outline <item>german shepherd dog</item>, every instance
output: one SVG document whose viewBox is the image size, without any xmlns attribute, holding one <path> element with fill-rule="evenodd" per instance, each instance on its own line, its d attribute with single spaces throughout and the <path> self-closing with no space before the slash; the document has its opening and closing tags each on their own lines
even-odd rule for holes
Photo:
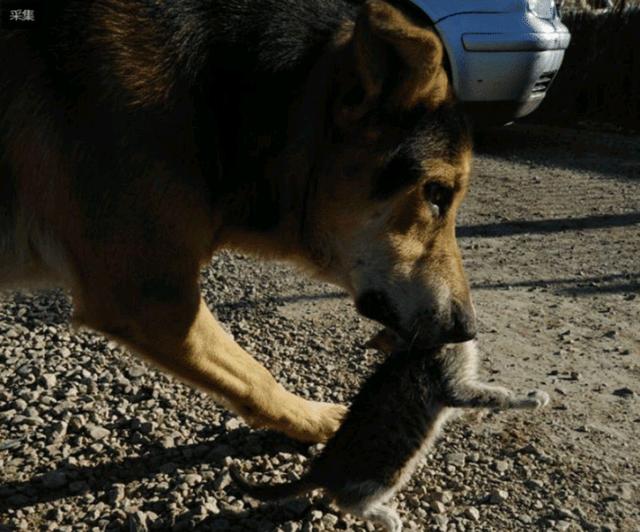
<svg viewBox="0 0 640 532">
<path fill-rule="evenodd" d="M 227 248 L 293 261 L 317 277 L 338 285 L 351 294 L 359 311 L 421 346 L 467 341 L 475 336 L 475 316 L 455 237 L 455 216 L 467 188 L 471 149 L 467 125 L 455 103 L 446 72 L 442 45 L 433 29 L 414 13 L 381 0 L 184 0 L 177 2 L 146 0 L 61 0 L 39 3 L 35 28 L 0 30 L 0 285 L 7 287 L 41 283 L 66 287 L 74 298 L 74 322 L 110 336 L 157 365 L 207 392 L 257 427 L 268 427 L 308 442 L 324 441 L 335 432 L 345 411 L 344 406 L 306 401 L 285 390 L 264 368 L 231 339 L 209 311 L 200 295 L 199 272 L 216 251 Z"/>
</svg>

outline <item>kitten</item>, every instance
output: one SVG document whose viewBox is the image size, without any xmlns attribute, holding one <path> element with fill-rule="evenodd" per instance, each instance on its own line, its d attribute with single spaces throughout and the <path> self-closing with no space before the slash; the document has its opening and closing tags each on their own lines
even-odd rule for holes
<svg viewBox="0 0 640 532">
<path fill-rule="evenodd" d="M 385 505 L 409 478 L 436 437 L 452 408 L 534 409 L 546 405 L 550 398 L 545 392 L 535 391 L 526 396 L 515 396 L 507 389 L 479 383 L 476 376 L 477 356 L 474 342 L 451 345 L 425 351 L 404 350 L 392 354 L 365 383 L 355 398 L 341 427 L 300 480 L 279 484 L 255 484 L 244 479 L 238 471 L 232 468 L 232 477 L 242 490 L 257 500 L 270 501 L 293 497 L 322 488 L 335 502 L 341 510 L 381 524 L 390 532 L 399 532 L 402 528 L 401 520 L 395 511 Z"/>
</svg>

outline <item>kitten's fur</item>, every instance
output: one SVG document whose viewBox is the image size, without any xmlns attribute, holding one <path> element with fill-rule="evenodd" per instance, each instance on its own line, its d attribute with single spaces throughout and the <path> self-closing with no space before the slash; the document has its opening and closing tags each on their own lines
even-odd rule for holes
<svg viewBox="0 0 640 532">
<path fill-rule="evenodd" d="M 507 389 L 479 383 L 476 376 L 477 356 L 474 343 L 470 342 L 423 352 L 406 350 L 393 353 L 365 383 L 353 402 L 343 424 L 305 474 L 297 481 L 275 485 L 250 483 L 237 470 L 231 470 L 234 480 L 251 497 L 264 501 L 277 500 L 300 495 L 316 489 L 324 489 L 342 510 L 383 525 L 388 531 L 399 532 L 403 525 L 396 512 L 384 505 L 410 477 L 418 463 L 434 440 L 452 407 L 508 409 L 532 409 L 546 405 L 550 399 L 545 392 L 535 391 L 526 396 L 516 396 Z"/>
</svg>

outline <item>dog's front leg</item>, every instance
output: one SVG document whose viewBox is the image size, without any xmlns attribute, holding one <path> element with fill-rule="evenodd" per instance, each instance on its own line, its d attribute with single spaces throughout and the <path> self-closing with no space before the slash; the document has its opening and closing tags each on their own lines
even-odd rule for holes
<svg viewBox="0 0 640 532">
<path fill-rule="evenodd" d="M 136 327 L 140 332 L 120 339 L 144 357 L 167 369 L 181 379 L 206 391 L 230 409 L 243 417 L 251 426 L 273 429 L 301 441 L 314 442 L 326 441 L 337 429 L 345 412 L 344 406 L 309 401 L 296 396 L 283 388 L 266 369 L 240 347 L 215 319 L 201 298 L 192 320 L 183 327 L 163 326 L 157 323 L 149 335 L 146 330 L 148 326 Z"/>
</svg>

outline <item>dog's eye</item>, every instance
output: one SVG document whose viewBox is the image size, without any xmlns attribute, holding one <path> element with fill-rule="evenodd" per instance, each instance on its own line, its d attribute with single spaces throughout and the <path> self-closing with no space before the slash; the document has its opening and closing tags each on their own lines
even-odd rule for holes
<svg viewBox="0 0 640 532">
<path fill-rule="evenodd" d="M 435 216 L 442 216 L 444 215 L 452 200 L 453 192 L 450 188 L 437 183 L 427 183 L 424 188 L 424 192 L 425 198 L 434 212 Z"/>
</svg>

